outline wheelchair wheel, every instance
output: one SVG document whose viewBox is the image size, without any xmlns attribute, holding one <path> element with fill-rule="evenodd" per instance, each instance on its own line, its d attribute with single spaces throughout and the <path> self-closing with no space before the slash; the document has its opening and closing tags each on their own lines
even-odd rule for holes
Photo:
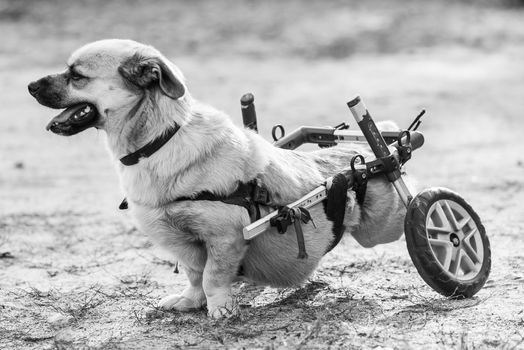
<svg viewBox="0 0 524 350">
<path fill-rule="evenodd" d="M 446 188 L 430 188 L 419 193 L 409 204 L 405 221 L 405 231 L 408 250 L 412 260 L 423 280 L 436 291 L 448 297 L 461 298 L 469 298 L 478 292 L 484 285 L 489 275 L 491 267 L 491 257 L 490 244 L 484 228 L 479 217 L 469 204 L 458 194 Z"/>
</svg>

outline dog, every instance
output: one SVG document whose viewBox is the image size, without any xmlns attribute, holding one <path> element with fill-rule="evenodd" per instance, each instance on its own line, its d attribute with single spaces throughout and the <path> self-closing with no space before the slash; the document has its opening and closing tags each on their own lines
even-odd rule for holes
<svg viewBox="0 0 524 350">
<path fill-rule="evenodd" d="M 335 239 L 332 228 L 322 205 L 312 207 L 309 212 L 315 223 L 301 225 L 308 258 L 297 259 L 297 239 L 292 226 L 282 235 L 273 227 L 250 241 L 245 241 L 241 230 L 253 220 L 245 207 L 216 200 L 195 200 L 201 192 L 227 197 L 242 184 L 255 180 L 263 184 L 269 193 L 272 206 L 284 206 L 295 201 L 323 183 L 325 179 L 347 168 L 353 156 L 359 153 L 371 158 L 370 149 L 359 144 L 343 145 L 307 152 L 279 149 L 251 130 L 239 128 L 223 113 L 194 99 L 189 92 L 182 72 L 155 48 L 134 41 L 110 39 L 90 43 L 75 51 L 68 60 L 68 68 L 62 73 L 47 76 L 29 84 L 29 92 L 43 106 L 64 110 L 49 122 L 47 129 L 59 135 L 71 136 L 91 127 L 106 131 L 108 151 L 115 161 L 122 189 L 138 228 L 149 235 L 154 242 L 175 257 L 188 279 L 188 285 L 180 294 L 167 296 L 158 303 L 161 308 L 187 311 L 207 306 L 209 316 L 217 318 L 234 314 L 237 310 L 231 288 L 241 266 L 244 278 L 258 283 L 279 287 L 298 286 L 310 276 Z M 364 202 L 359 205 L 352 190 L 348 189 L 344 221 L 345 228 L 362 246 L 369 247 L 398 240 L 403 233 L 404 205 L 391 184 L 383 176 L 369 180 Z M 133 163 L 125 165 L 120 160 L 130 155 L 136 156 Z M 145 145 L 152 145 L 147 155 L 139 154 Z M 268 213 L 272 207 L 262 206 L 262 214 Z"/>
</svg>

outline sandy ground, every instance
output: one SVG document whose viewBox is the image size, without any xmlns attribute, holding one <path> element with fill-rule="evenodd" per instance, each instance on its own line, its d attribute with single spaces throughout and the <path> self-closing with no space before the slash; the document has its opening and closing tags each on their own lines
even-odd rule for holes
<svg viewBox="0 0 524 350">
<path fill-rule="evenodd" d="M 123 7 L 121 2 L 82 1 L 71 7 L 64 1 L 0 1 L 0 122 L 0 349 L 54 349 L 291 348 L 429 348 L 442 349 L 524 348 L 524 157 L 522 153 L 524 94 L 524 14 L 522 10 L 447 1 L 421 2 L 393 1 L 308 3 L 201 1 L 192 4 L 134 1 Z M 407 167 L 422 187 L 445 186 L 460 192 L 480 214 L 491 241 L 493 261 L 492 273 L 485 287 L 472 299 L 460 301 L 445 299 L 431 290 L 417 274 L 403 241 L 366 250 L 350 239 L 326 256 L 317 272 L 306 285 L 296 289 L 273 289 L 240 283 L 235 286 L 241 308 L 240 316 L 223 321 L 208 320 L 204 310 L 191 313 L 147 313 L 161 296 L 182 290 L 185 277 L 173 273 L 174 264 L 156 253 L 144 233 L 137 232 L 127 214 L 116 209 L 122 197 L 114 171 L 104 148 L 104 134 L 91 129 L 73 138 L 56 137 L 43 129 L 54 112 L 37 105 L 25 91 L 30 80 L 63 68 L 68 53 L 89 40 L 114 36 L 131 37 L 154 44 L 184 70 L 193 95 L 229 113 L 240 124 L 239 96 L 248 91 L 255 92 L 261 134 L 268 135 L 272 124 L 283 123 L 288 131 L 300 125 L 333 125 L 352 120 L 344 103 L 359 92 L 376 120 L 391 119 L 406 127 L 422 107 L 429 111 L 421 128 L 427 141 Z"/>
</svg>

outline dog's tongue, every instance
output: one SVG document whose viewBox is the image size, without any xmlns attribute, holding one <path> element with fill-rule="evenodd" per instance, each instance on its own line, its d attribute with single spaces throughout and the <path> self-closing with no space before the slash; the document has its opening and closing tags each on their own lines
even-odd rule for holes
<svg viewBox="0 0 524 350">
<path fill-rule="evenodd" d="M 62 112 L 51 120 L 46 127 L 46 131 L 50 129 L 52 125 L 68 123 L 77 124 L 82 124 L 90 121 L 95 115 L 95 111 L 94 107 L 90 104 L 86 103 L 81 103 L 76 105 L 69 107 Z"/>
</svg>

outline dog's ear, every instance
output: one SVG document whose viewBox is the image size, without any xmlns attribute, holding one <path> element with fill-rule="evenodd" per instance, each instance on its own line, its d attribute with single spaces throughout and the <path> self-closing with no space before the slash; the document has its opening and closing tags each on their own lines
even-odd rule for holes
<svg viewBox="0 0 524 350">
<path fill-rule="evenodd" d="M 158 86 L 165 95 L 173 99 L 178 99 L 184 96 L 185 92 L 185 87 L 175 75 L 173 71 L 161 57 L 144 57 L 138 54 L 133 55 L 133 56 L 121 63 L 118 70 L 123 77 L 133 84 L 141 88 L 148 88 Z"/>
</svg>

